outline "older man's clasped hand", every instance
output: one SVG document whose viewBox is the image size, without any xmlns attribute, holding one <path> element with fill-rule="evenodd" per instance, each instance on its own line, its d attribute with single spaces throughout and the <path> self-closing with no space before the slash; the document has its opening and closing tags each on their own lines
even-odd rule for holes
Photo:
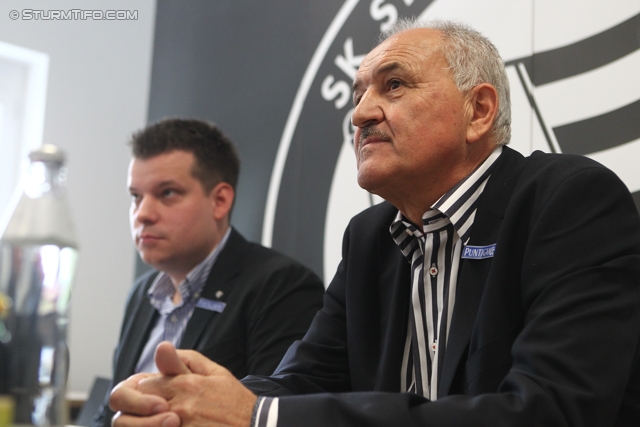
<svg viewBox="0 0 640 427">
<path fill-rule="evenodd" d="M 112 427 L 144 427 L 249 426 L 254 405 L 258 398 L 240 383 L 227 369 L 211 361 L 197 352 L 190 350 L 176 350 L 172 344 L 163 341 L 157 348 L 155 358 L 159 373 L 154 374 L 140 373 L 132 376 L 113 389 L 110 399 L 110 407 L 117 412 L 112 421 Z"/>
</svg>

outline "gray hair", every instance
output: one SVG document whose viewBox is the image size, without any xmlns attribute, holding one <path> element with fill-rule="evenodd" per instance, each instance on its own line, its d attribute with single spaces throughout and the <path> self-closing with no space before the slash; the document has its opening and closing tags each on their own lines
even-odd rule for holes
<svg viewBox="0 0 640 427">
<path fill-rule="evenodd" d="M 439 30 L 443 36 L 442 51 L 453 75 L 454 82 L 460 92 L 465 93 L 481 83 L 488 83 L 494 86 L 498 92 L 499 106 L 496 119 L 492 129 L 493 137 L 498 145 L 508 144 L 511 136 L 511 108 L 509 82 L 503 61 L 494 45 L 484 36 L 467 25 L 448 21 L 424 21 L 414 18 L 400 18 L 393 27 L 381 34 L 380 43 L 393 35 L 406 30 L 424 28 Z"/>
</svg>

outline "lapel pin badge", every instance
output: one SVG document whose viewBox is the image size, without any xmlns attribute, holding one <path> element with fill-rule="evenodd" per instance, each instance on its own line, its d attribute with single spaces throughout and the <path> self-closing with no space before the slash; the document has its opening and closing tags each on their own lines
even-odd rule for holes
<svg viewBox="0 0 640 427">
<path fill-rule="evenodd" d="M 481 259 L 492 258 L 494 255 L 496 247 L 496 243 L 490 245 L 484 246 L 464 246 L 461 258 L 464 259 Z"/>
</svg>

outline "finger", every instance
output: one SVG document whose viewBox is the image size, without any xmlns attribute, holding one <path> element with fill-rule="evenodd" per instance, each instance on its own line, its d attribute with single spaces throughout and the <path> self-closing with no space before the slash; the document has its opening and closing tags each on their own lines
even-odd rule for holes
<svg viewBox="0 0 640 427">
<path fill-rule="evenodd" d="M 144 416 L 157 414 L 169 410 L 169 404 L 165 399 L 157 395 L 143 394 L 139 389 L 139 385 L 141 381 L 154 377 L 154 375 L 148 374 L 137 374 L 120 383 L 112 390 L 109 400 L 109 406 L 115 412 L 121 411 L 128 414 Z"/>
<path fill-rule="evenodd" d="M 181 421 L 178 415 L 172 412 L 167 412 L 146 417 L 140 417 L 126 414 L 119 412 L 114 415 L 111 423 L 112 427 L 180 427 Z"/>
<path fill-rule="evenodd" d="M 169 341 L 164 341 L 159 344 L 156 349 L 155 358 L 156 365 L 161 374 L 172 376 L 175 375 L 191 373 L 191 372 L 178 356 L 175 347 Z"/>
<path fill-rule="evenodd" d="M 191 350 L 178 350 L 177 353 L 181 361 L 187 368 L 190 372 L 204 376 L 219 375 L 228 372 L 225 368 L 212 361 L 198 352 Z"/>
</svg>

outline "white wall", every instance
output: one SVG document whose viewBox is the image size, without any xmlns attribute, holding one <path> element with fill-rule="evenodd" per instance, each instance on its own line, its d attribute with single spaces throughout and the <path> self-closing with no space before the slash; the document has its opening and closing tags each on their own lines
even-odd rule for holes
<svg viewBox="0 0 640 427">
<path fill-rule="evenodd" d="M 126 189 L 126 175 L 130 152 L 125 144 L 132 132 L 146 124 L 155 14 L 155 0 L 126 1 L 118 0 L 75 1 L 3 0 L 0 6 L 0 40 L 49 54 L 49 71 L 43 142 L 58 145 L 67 152 L 69 173 L 68 190 L 80 246 L 80 260 L 72 296 L 70 336 L 71 365 L 68 391 L 88 391 L 95 376 L 110 376 L 112 351 L 116 342 L 125 299 L 134 275 L 134 251 L 128 232 L 128 197 Z M 137 20 L 13 20 L 8 16 L 13 9 L 19 12 L 27 8 L 37 10 L 68 10 L 77 9 L 137 11 Z"/>
</svg>

